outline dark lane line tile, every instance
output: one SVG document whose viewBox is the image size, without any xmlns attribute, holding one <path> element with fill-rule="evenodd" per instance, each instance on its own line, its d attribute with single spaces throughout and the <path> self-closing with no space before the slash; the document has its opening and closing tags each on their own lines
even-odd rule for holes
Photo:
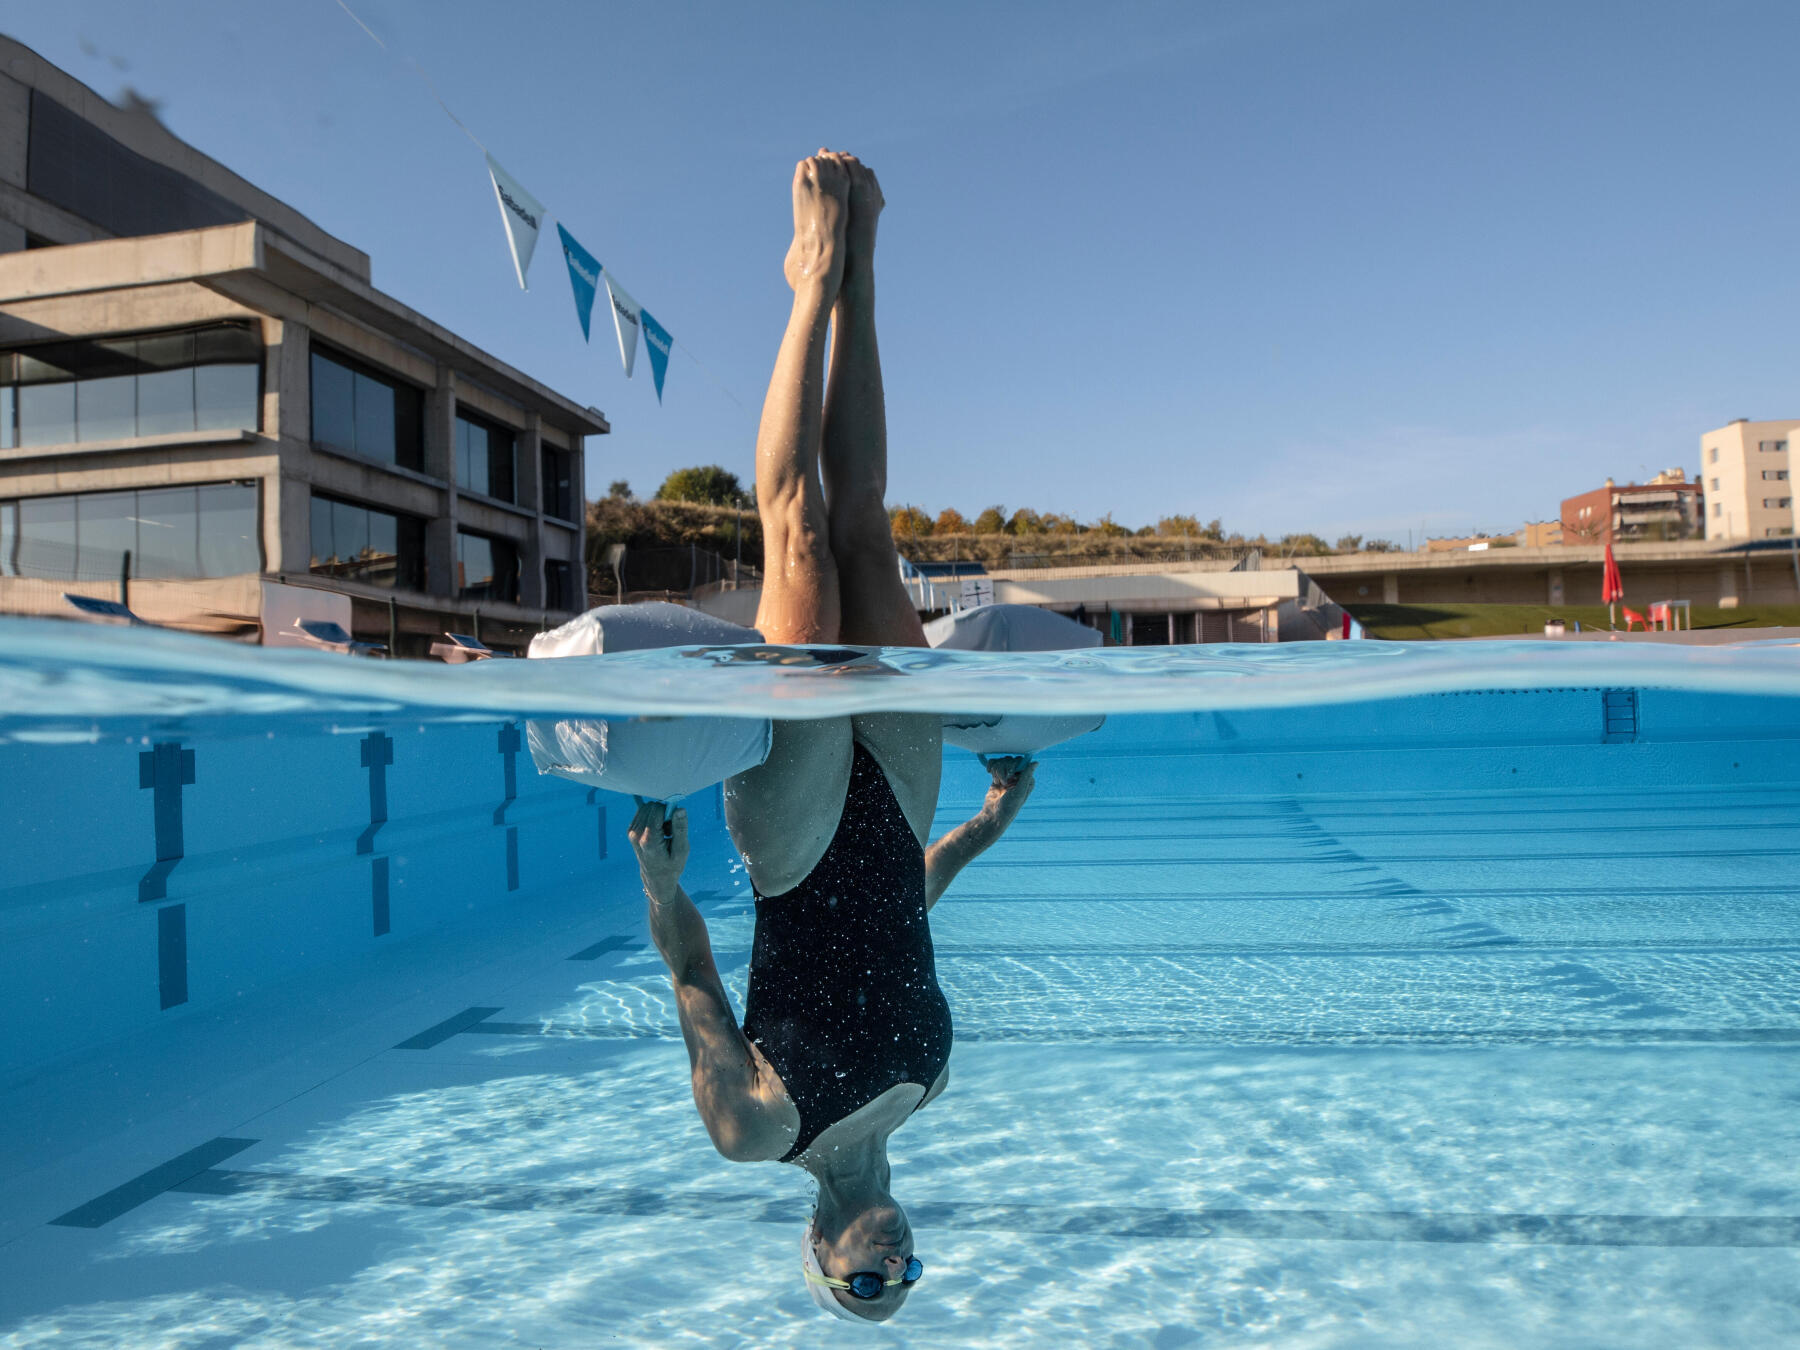
<svg viewBox="0 0 1800 1350">
<path fill-rule="evenodd" d="M 644 944 L 623 935 L 616 934 L 607 937 L 565 959 L 573 961 L 592 961 L 608 953 L 616 951 L 630 951 L 642 948 Z"/>
<path fill-rule="evenodd" d="M 225 1137 L 218 1137 L 146 1172 L 50 1221 L 52 1225 L 83 1228 L 98 1228 L 255 1144 L 257 1140 Z"/>
<path fill-rule="evenodd" d="M 393 1048 L 405 1050 L 421 1050 L 435 1047 L 458 1033 L 469 1030 L 478 1023 L 500 1011 L 499 1007 L 471 1007 L 398 1044 Z"/>
</svg>

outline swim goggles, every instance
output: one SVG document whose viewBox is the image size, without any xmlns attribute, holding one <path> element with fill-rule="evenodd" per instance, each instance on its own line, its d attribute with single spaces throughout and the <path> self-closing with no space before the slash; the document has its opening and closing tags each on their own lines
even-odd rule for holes
<svg viewBox="0 0 1800 1350">
<path fill-rule="evenodd" d="M 848 1280 L 834 1278 L 808 1268 L 802 1270 L 808 1281 L 848 1292 L 856 1299 L 866 1301 L 880 1297 L 886 1287 L 899 1284 L 910 1285 L 922 1277 L 923 1263 L 915 1256 L 908 1260 L 901 1279 L 888 1280 L 873 1272 L 860 1272 L 852 1274 Z"/>
</svg>

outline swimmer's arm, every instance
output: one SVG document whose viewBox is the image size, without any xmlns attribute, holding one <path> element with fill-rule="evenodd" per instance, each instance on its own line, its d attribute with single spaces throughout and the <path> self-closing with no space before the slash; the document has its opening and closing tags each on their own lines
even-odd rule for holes
<svg viewBox="0 0 1800 1350">
<path fill-rule="evenodd" d="M 1035 762 L 1019 757 L 1003 757 L 987 761 L 992 780 L 982 807 L 971 819 L 932 843 L 926 854 L 926 909 L 932 908 L 962 868 L 996 842 L 1010 825 L 1034 787 Z"/>
<path fill-rule="evenodd" d="M 648 899 L 650 934 L 670 973 L 680 1023 L 691 1066 L 692 1090 L 697 1108 L 717 1150 L 728 1159 L 745 1162 L 780 1157 L 788 1150 L 799 1123 L 783 1119 L 794 1114 L 771 1071 L 744 1036 L 718 972 L 704 919 L 678 882 L 687 851 L 685 812 L 678 810 L 669 817 L 670 832 L 663 832 L 663 806 L 653 803 L 641 807 L 630 832 Z"/>
</svg>

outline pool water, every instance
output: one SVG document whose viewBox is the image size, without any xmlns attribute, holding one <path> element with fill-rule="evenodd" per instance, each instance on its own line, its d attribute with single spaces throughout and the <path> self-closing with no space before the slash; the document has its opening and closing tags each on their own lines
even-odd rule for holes
<svg viewBox="0 0 1800 1350">
<path fill-rule="evenodd" d="M 852 1337 L 921 1346 L 1769 1346 L 1800 1342 L 1800 706 L 1794 648 L 1670 658 L 1637 648 L 1519 653 L 1524 644 L 1355 644 L 1114 658 L 1039 670 L 1042 698 L 992 658 L 914 669 L 912 678 L 804 683 L 756 667 L 731 708 L 880 697 L 918 707 L 1111 708 L 1104 728 L 1044 753 L 1036 793 L 1007 837 L 964 872 L 932 914 L 939 969 L 958 1027 L 949 1090 L 893 1138 L 894 1177 L 928 1273 L 897 1320 L 863 1333 L 819 1317 L 795 1268 L 809 1188 L 798 1170 L 718 1159 L 694 1112 L 665 972 L 647 944 L 622 799 L 531 772 L 520 717 L 626 706 L 605 675 L 575 695 L 506 684 L 542 672 L 492 663 L 475 695 L 399 666 L 257 660 L 219 645 L 81 644 L 55 624 L 0 649 L 0 811 L 8 862 L 0 903 L 12 966 L 0 991 L 0 1345 L 837 1345 Z M 753 922 L 747 885 L 710 792 L 689 799 L 697 843 L 687 876 L 739 1008 Z M 986 776 L 970 754 L 949 750 L 937 834 L 974 811 Z M 630 697 L 726 705 L 666 660 L 624 682 Z"/>
</svg>

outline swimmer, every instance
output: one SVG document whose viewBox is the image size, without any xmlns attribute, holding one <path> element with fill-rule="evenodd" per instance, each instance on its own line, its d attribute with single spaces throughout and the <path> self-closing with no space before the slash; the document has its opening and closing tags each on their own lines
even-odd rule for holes
<svg viewBox="0 0 1800 1350">
<path fill-rule="evenodd" d="M 887 1139 L 946 1086 L 953 1022 L 935 973 L 927 914 L 962 867 L 1001 837 L 1032 790 L 1035 764 L 1013 757 L 990 760 L 991 784 L 977 815 L 926 847 L 938 797 L 942 757 L 941 719 L 935 714 L 876 713 L 827 719 L 777 721 L 768 760 L 726 782 L 726 821 L 756 892 L 756 922 L 742 1025 L 735 1017 L 714 962 L 703 918 L 679 885 L 688 850 L 686 813 L 652 802 L 639 809 L 630 829 L 649 903 L 651 934 L 671 973 L 699 1113 L 718 1152 L 731 1161 L 779 1161 L 802 1166 L 818 1184 L 817 1204 L 802 1241 L 803 1277 L 816 1303 L 840 1318 L 881 1321 L 897 1312 L 922 1270 L 906 1215 L 891 1193 Z M 883 197 L 874 173 L 850 155 L 823 150 L 798 164 L 793 180 L 794 238 L 783 268 L 795 297 L 764 404 L 757 443 L 756 488 L 764 538 L 764 586 L 756 625 L 770 643 L 927 647 L 921 623 L 903 586 L 886 510 L 886 423 L 874 310 L 874 250 Z"/>
</svg>

